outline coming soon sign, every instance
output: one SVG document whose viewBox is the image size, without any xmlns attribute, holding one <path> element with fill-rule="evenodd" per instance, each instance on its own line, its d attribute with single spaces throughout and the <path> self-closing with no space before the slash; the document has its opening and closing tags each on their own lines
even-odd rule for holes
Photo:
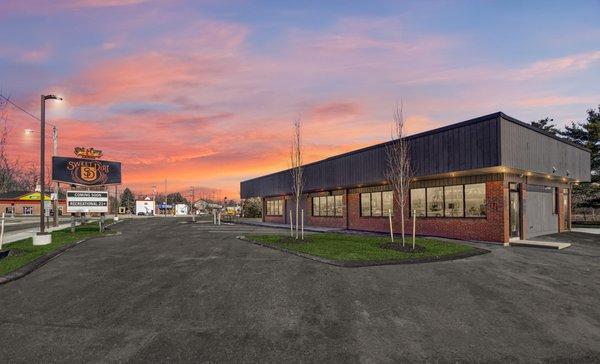
<svg viewBox="0 0 600 364">
<path fill-rule="evenodd" d="M 89 212 L 108 212 L 108 191 L 67 191 L 67 212 L 71 213 L 82 212 L 86 213 Z"/>
</svg>

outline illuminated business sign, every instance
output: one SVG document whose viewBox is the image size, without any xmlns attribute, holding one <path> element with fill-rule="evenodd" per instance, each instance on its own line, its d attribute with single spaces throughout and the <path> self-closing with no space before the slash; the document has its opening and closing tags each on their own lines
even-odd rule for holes
<svg viewBox="0 0 600 364">
<path fill-rule="evenodd" d="M 121 162 L 64 157 L 52 157 L 52 180 L 54 181 L 87 186 L 108 185 L 121 184 Z"/>
<path fill-rule="evenodd" d="M 88 213 L 89 212 L 108 212 L 108 192 L 104 191 L 67 191 L 67 196 L 66 200 L 67 206 L 67 212 L 71 213 L 80 212 Z"/>
<path fill-rule="evenodd" d="M 75 147 L 74 150 L 75 155 L 80 158 L 91 159 L 98 159 L 102 157 L 103 155 L 102 151 L 93 148 Z"/>
</svg>

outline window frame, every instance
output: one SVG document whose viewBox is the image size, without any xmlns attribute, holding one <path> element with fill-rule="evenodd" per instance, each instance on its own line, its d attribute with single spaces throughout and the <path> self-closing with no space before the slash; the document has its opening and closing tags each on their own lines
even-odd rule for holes
<svg viewBox="0 0 600 364">
<path fill-rule="evenodd" d="M 423 218 L 448 218 L 453 219 L 457 218 L 462 219 L 487 219 L 487 208 L 483 216 L 467 216 L 466 186 L 473 185 L 483 185 L 483 199 L 484 207 L 487 207 L 487 184 L 484 182 L 479 182 L 477 183 L 472 183 L 456 184 L 444 186 L 421 187 L 417 188 L 411 188 L 409 191 L 409 216 L 413 218 L 412 199 L 412 191 L 423 189 L 425 190 L 425 215 L 416 217 Z M 462 186 L 462 216 L 446 216 L 446 187 L 454 187 L 456 186 Z M 430 216 L 428 205 L 429 202 L 428 189 L 441 188 L 442 190 L 442 216 Z"/>
<path fill-rule="evenodd" d="M 273 200 L 267 200 L 266 203 L 266 216 L 283 216 L 283 199 L 277 199 Z"/>
<path fill-rule="evenodd" d="M 339 218 L 344 216 L 344 200 L 342 194 L 328 194 L 330 195 L 312 196 L 312 210 L 311 215 L 314 217 L 322 217 L 331 218 L 329 217 Z M 318 201 L 318 207 L 319 208 L 315 209 L 315 201 Z M 334 207 L 330 208 L 331 203 Z M 338 215 L 338 209 L 341 212 Z"/>
<path fill-rule="evenodd" d="M 383 199 L 384 193 L 392 193 L 392 202 L 391 200 L 392 208 L 392 216 L 394 216 L 394 199 L 393 190 L 384 190 L 386 191 L 364 192 L 359 193 L 359 205 L 360 217 L 373 218 L 388 218 L 389 214 L 383 210 Z M 373 215 L 373 194 L 379 194 L 380 198 L 380 202 L 379 206 L 381 214 L 377 215 Z M 363 212 L 363 195 L 368 195 L 369 205 L 369 215 L 365 215 Z"/>
</svg>

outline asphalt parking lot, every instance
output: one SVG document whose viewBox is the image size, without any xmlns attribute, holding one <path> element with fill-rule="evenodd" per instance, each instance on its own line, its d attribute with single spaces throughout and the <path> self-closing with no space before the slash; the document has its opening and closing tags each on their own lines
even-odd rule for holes
<svg viewBox="0 0 600 364">
<path fill-rule="evenodd" d="M 600 236 L 571 237 L 574 247 L 561 251 L 484 245 L 492 253 L 455 261 L 410 265 L 349 268 L 330 266 L 241 241 L 235 236 L 255 231 L 282 231 L 238 225 L 184 224 L 181 219 L 159 218 L 128 220 L 114 227 L 123 234 L 82 243 L 23 279 L 0 286 L 0 362 L 108 362 L 205 361 L 228 362 L 287 362 L 500 361 L 538 362 L 547 361 L 600 361 Z"/>
</svg>

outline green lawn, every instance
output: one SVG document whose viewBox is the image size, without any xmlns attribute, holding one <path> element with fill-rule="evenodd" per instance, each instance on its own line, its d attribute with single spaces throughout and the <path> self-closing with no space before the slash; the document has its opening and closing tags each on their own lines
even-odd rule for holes
<svg viewBox="0 0 600 364">
<path fill-rule="evenodd" d="M 284 248 L 289 250 L 338 261 L 384 261 L 433 258 L 476 251 L 472 246 L 447 242 L 434 239 L 417 238 L 415 242 L 426 250 L 419 253 L 410 253 L 387 249 L 379 248 L 379 244 L 389 242 L 389 237 L 352 234 L 326 233 L 316 233 L 305 236 L 304 243 L 290 242 L 290 237 L 282 235 L 251 235 L 247 237 L 255 241 Z M 407 239 L 407 243 L 412 240 Z"/>
<path fill-rule="evenodd" d="M 20 240 L 3 246 L 3 250 L 8 249 L 17 251 L 6 258 L 0 260 L 0 276 L 13 271 L 38 258 L 44 255 L 52 252 L 65 245 L 75 242 L 84 238 L 96 236 L 107 235 L 109 232 L 102 234 L 99 232 L 98 221 L 81 226 L 77 226 L 74 234 L 71 233 L 69 228 L 52 232 L 52 243 L 47 245 L 37 246 L 33 246 L 31 238 Z M 107 218 L 107 224 L 113 221 Z"/>
</svg>

